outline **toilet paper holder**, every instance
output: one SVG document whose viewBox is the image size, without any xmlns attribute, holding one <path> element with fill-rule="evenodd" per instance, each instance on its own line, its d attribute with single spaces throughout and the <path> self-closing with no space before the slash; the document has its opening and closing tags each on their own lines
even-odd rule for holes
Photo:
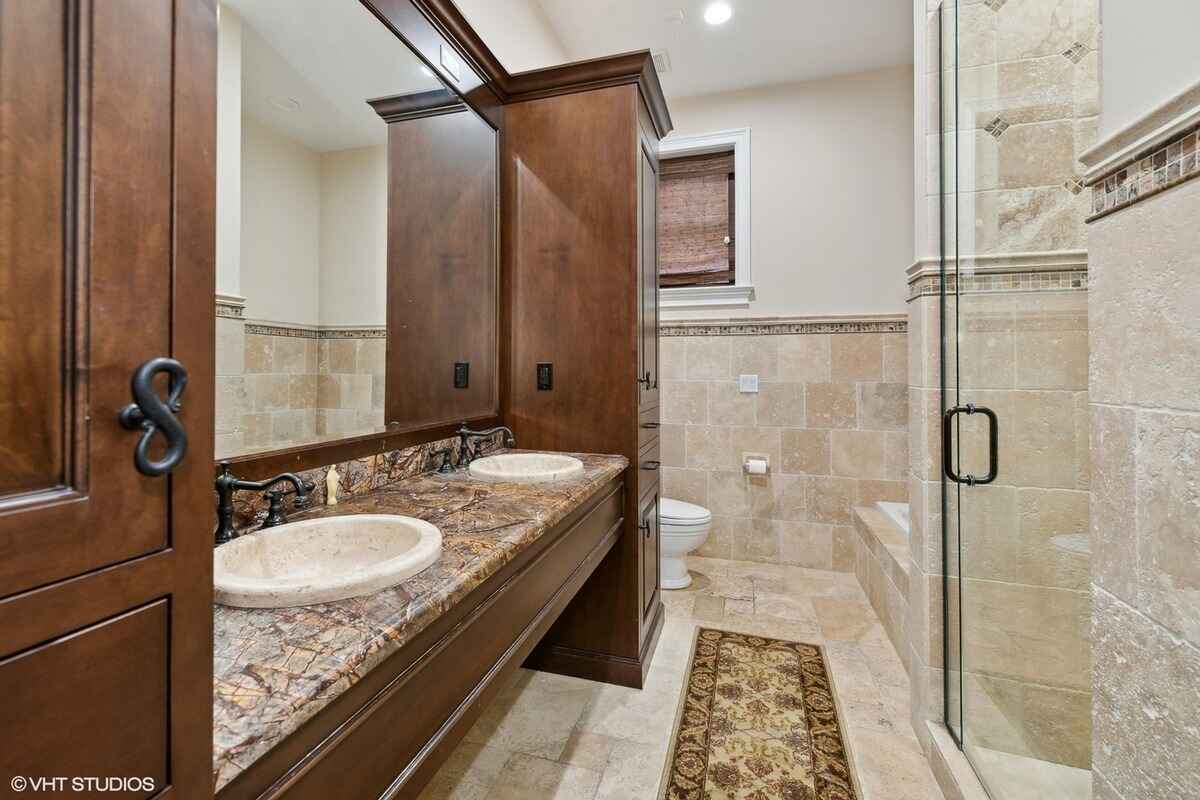
<svg viewBox="0 0 1200 800">
<path fill-rule="evenodd" d="M 743 473 L 753 476 L 770 474 L 770 460 L 769 455 L 757 453 L 745 453 L 743 456 Z"/>
</svg>

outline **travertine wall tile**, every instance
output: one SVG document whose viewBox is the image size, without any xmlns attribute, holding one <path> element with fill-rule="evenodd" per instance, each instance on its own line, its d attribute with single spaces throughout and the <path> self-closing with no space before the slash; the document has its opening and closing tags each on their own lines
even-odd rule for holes
<svg viewBox="0 0 1200 800">
<path fill-rule="evenodd" d="M 662 421 L 660 446 L 664 495 L 706 506 L 726 524 L 703 552 L 729 557 L 844 571 L 853 569 L 854 541 L 851 509 L 858 504 L 907 501 L 908 343 L 905 333 L 756 333 L 748 335 L 664 336 L 660 345 Z M 741 467 L 748 454 L 767 455 L 771 472 L 764 476 L 746 476 Z M 757 374 L 760 380 L 758 393 L 740 393 L 736 375 Z M 832 382 L 836 350 L 840 379 Z M 840 437 L 836 468 L 833 438 Z"/>
</svg>

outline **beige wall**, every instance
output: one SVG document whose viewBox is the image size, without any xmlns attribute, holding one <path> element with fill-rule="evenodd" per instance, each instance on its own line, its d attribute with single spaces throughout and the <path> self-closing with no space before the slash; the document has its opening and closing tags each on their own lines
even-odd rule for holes
<svg viewBox="0 0 1200 800">
<path fill-rule="evenodd" d="M 320 155 L 293 140 L 275 133 L 252 118 L 244 117 L 242 126 L 241 287 L 246 300 L 246 316 L 251 319 L 311 326 L 319 323 L 318 277 L 320 266 Z"/>
<path fill-rule="evenodd" d="M 381 145 L 320 154 L 320 267 L 318 279 L 319 323 L 323 326 L 382 326 L 386 324 L 387 242 L 387 148 Z"/>
<path fill-rule="evenodd" d="M 536 0 L 457 0 L 456 5 L 509 72 L 519 72 L 564 63 L 570 60 L 562 44 Z"/>
<path fill-rule="evenodd" d="M 748 310 L 737 309 L 738 316 L 895 313 L 904 311 L 904 269 L 911 263 L 913 199 L 912 79 L 907 66 L 836 78 L 715 95 L 673 99 L 670 104 L 677 134 L 698 134 L 748 126 L 752 132 L 752 265 L 757 297 Z M 729 316 L 728 309 L 710 316 Z"/>
<path fill-rule="evenodd" d="M 1102 70 L 1102 95 L 1104 108 L 1101 124 L 1101 136 L 1106 137 L 1120 130 L 1168 99 L 1180 93 L 1200 80 L 1200 64 L 1196 51 L 1196 33 L 1200 28 L 1200 5 L 1193 0 L 1102 0 L 1101 10 L 1105 41 Z"/>
<path fill-rule="evenodd" d="M 904 479 L 907 463 L 906 342 L 902 332 L 732 336 L 664 336 L 660 341 L 663 495 L 708 507 L 714 515 L 713 529 L 701 555 L 850 571 L 854 569 L 853 507 L 883 500 L 904 501 L 908 495 Z M 741 465 L 746 452 L 769 455 L 771 474 L 762 477 L 744 475 Z M 739 394 L 735 377 L 751 373 L 760 376 L 759 394 Z"/>
<path fill-rule="evenodd" d="M 241 145 L 242 105 L 241 101 L 242 61 L 242 26 L 240 18 L 230 8 L 218 6 L 218 43 L 216 191 L 216 292 L 240 297 L 241 287 Z"/>
</svg>

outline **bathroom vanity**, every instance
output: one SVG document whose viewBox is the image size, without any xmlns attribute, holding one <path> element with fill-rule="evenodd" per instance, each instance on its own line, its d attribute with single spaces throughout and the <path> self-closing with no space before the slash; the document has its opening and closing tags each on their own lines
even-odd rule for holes
<svg viewBox="0 0 1200 800">
<path fill-rule="evenodd" d="M 417 517 L 439 527 L 443 537 L 442 554 L 433 565 L 401 584 L 384 591 L 334 603 L 279 609 L 215 608 L 214 782 L 221 798 L 285 797 L 304 798 L 409 796 L 417 792 L 618 541 L 623 529 L 625 458 L 582 455 L 584 474 L 552 482 L 522 483 L 473 478 L 468 472 L 422 474 L 341 503 L 295 516 L 294 520 L 365 514 L 398 514 Z"/>
</svg>

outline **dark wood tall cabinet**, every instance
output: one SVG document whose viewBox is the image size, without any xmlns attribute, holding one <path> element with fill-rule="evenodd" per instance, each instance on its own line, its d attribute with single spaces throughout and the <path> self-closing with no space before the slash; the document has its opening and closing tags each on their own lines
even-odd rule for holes
<svg viewBox="0 0 1200 800">
<path fill-rule="evenodd" d="M 0 3 L 0 683 L 5 689 L 0 718 L 0 786 L 20 777 L 142 778 L 141 789 L 121 796 L 211 797 L 212 631 L 213 270 L 216 12 L 214 0 L 8 0 Z M 122 426 L 117 415 L 132 402 L 131 377 L 140 366 L 158 357 L 173 357 L 190 373 L 177 417 L 189 441 L 186 456 L 170 473 L 153 478 L 135 468 L 134 449 L 143 431 Z M 157 433 L 147 455 L 154 461 L 167 455 Z M 165 397 L 167 380 L 159 375 L 154 389 Z"/>
<path fill-rule="evenodd" d="M 641 687 L 662 621 L 659 579 L 657 192 L 657 142 L 671 127 L 647 53 L 612 60 L 605 81 L 595 80 L 603 61 L 516 76 L 539 88 L 506 104 L 502 162 L 503 222 L 506 243 L 503 287 L 511 331 L 505 414 L 523 448 L 624 454 L 629 460 L 623 537 L 542 642 L 529 664 L 537 668 Z M 550 365 L 553 384 L 539 386 L 539 365 Z"/>
</svg>

